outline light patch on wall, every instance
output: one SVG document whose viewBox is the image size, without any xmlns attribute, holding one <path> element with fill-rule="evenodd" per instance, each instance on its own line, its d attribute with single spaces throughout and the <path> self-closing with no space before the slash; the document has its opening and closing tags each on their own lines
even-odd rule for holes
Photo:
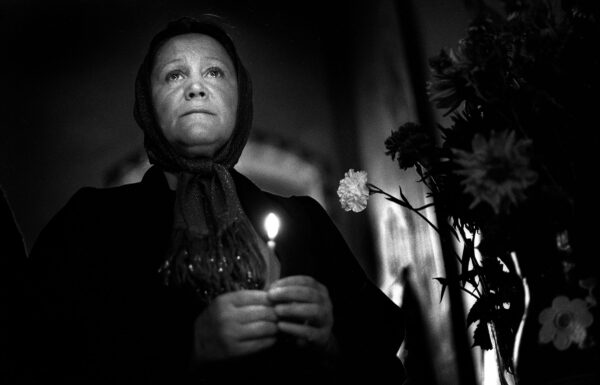
<svg viewBox="0 0 600 385">
<path fill-rule="evenodd" d="M 140 182 L 145 172 L 149 169 L 151 165 L 143 148 L 140 148 L 132 152 L 125 157 L 119 160 L 106 171 L 104 175 L 104 187 L 111 187 Z"/>
<path fill-rule="evenodd" d="M 237 170 L 248 177 L 264 190 L 284 196 L 299 195 L 307 195 L 312 197 L 327 209 L 324 193 L 324 187 L 323 174 L 318 164 L 302 157 L 290 150 L 267 142 L 249 141 L 236 167 Z"/>
</svg>

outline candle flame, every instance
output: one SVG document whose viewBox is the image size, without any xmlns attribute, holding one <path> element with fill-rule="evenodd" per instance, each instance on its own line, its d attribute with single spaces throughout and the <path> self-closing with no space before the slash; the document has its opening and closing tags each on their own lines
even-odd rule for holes
<svg viewBox="0 0 600 385">
<path fill-rule="evenodd" d="M 278 216 L 273 213 L 269 213 L 266 218 L 264 223 L 265 229 L 270 240 L 272 240 L 277 236 L 279 229 L 280 225 L 280 221 L 278 217 Z"/>
</svg>

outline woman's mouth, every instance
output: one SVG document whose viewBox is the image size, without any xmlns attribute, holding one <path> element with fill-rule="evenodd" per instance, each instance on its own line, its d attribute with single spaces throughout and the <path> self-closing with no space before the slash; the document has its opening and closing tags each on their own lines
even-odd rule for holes
<svg viewBox="0 0 600 385">
<path fill-rule="evenodd" d="M 214 113 L 206 109 L 192 109 L 188 111 L 187 111 L 181 115 L 182 117 L 185 116 L 195 114 L 203 114 L 214 115 Z"/>
</svg>

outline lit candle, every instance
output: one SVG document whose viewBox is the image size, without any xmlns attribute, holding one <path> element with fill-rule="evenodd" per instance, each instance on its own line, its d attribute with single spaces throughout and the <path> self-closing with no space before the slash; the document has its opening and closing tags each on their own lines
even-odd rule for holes
<svg viewBox="0 0 600 385">
<path fill-rule="evenodd" d="M 275 250 L 275 238 L 278 233 L 280 225 L 280 221 L 278 217 L 273 213 L 269 213 L 266 218 L 264 224 L 267 235 L 269 239 L 267 243 L 270 249 L 274 252 Z"/>
</svg>

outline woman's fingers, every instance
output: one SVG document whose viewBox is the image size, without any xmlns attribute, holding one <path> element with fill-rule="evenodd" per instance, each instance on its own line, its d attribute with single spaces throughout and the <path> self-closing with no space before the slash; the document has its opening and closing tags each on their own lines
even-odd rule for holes
<svg viewBox="0 0 600 385">
<path fill-rule="evenodd" d="M 319 303 L 328 302 L 329 300 L 327 288 L 312 277 L 299 275 L 286 277 L 273 283 L 268 291 L 268 300 L 275 303 L 288 302 L 298 302 Z"/>
<path fill-rule="evenodd" d="M 275 344 L 276 342 L 276 337 L 271 337 L 272 338 L 254 339 L 239 342 L 238 347 L 237 345 L 238 350 L 236 355 L 242 355 L 254 353 L 265 349 Z"/>
<path fill-rule="evenodd" d="M 195 358 L 200 361 L 212 361 L 255 352 L 273 344 L 278 332 L 277 323 L 277 316 L 273 307 L 267 297 L 267 293 L 263 291 L 252 291 L 248 290 L 228 293 L 218 296 L 197 318 L 195 324 Z"/>
<path fill-rule="evenodd" d="M 238 322 L 242 324 L 249 323 L 257 321 L 266 321 L 277 322 L 277 315 L 275 310 L 273 306 L 255 305 L 244 306 L 235 310 L 237 314 L 236 318 Z"/>
<path fill-rule="evenodd" d="M 309 276 L 301 275 L 295 275 L 293 276 L 289 276 L 278 280 L 271 284 L 270 288 L 273 288 L 283 286 L 298 286 L 296 285 L 305 286 L 317 286 L 321 284 L 313 278 Z"/>
<path fill-rule="evenodd" d="M 252 305 L 262 305 L 269 306 L 270 302 L 268 298 L 268 292 L 261 290 L 241 290 L 223 294 L 216 298 L 219 298 L 229 303 L 234 306 L 238 307 L 242 307 Z"/>
<path fill-rule="evenodd" d="M 324 309 L 319 305 L 312 303 L 287 303 L 276 305 L 274 309 L 277 317 L 290 321 L 295 320 L 301 323 L 307 323 L 315 325 L 320 325 L 324 316 Z"/>
<path fill-rule="evenodd" d="M 333 311 L 327 288 L 322 284 L 310 276 L 290 276 L 277 281 L 271 285 L 268 291 L 268 298 L 274 305 L 275 312 L 279 320 L 276 325 L 282 333 L 288 334 L 296 337 L 299 344 L 309 343 L 313 345 L 325 347 L 331 336 L 331 330 L 333 323 Z"/>
<path fill-rule="evenodd" d="M 291 286 L 280 286 L 272 288 L 268 291 L 268 297 L 270 301 L 275 303 L 282 302 L 308 302 L 310 303 L 323 301 L 323 295 L 321 291 L 315 287 L 305 286 L 293 285 Z"/>
<path fill-rule="evenodd" d="M 259 321 L 240 325 L 237 329 L 237 333 L 236 339 L 241 342 L 249 340 L 271 338 L 275 338 L 278 332 L 278 328 L 276 323 L 267 321 Z"/>
<path fill-rule="evenodd" d="M 300 338 L 310 341 L 314 340 L 317 334 L 319 329 L 311 326 L 307 324 L 301 324 L 290 322 L 281 321 L 277 325 L 278 329 L 283 332 L 294 336 Z"/>
<path fill-rule="evenodd" d="M 278 327 L 280 331 L 296 337 L 298 345 L 303 346 L 310 345 L 325 348 L 330 340 L 331 336 L 330 330 L 303 324 L 299 324 L 287 322 L 279 322 Z"/>
</svg>

